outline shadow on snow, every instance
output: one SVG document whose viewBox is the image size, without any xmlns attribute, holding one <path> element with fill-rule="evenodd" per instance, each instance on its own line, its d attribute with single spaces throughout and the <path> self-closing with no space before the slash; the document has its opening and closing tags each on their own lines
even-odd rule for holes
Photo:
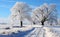
<svg viewBox="0 0 60 37">
<path fill-rule="evenodd" d="M 18 33 L 13 33 L 10 35 L 0 35 L 0 37 L 24 37 L 29 34 L 29 33 L 35 29 L 36 28 L 33 28 L 30 30 L 22 32 L 24 31 L 18 31 Z"/>
</svg>

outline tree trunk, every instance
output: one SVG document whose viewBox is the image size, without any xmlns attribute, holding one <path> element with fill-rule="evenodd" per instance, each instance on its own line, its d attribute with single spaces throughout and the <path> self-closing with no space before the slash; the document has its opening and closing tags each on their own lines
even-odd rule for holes
<svg viewBox="0 0 60 37">
<path fill-rule="evenodd" d="M 21 28 L 23 26 L 23 22 L 21 20 Z"/>
<path fill-rule="evenodd" d="M 43 26 L 44 26 L 44 22 L 41 22 Z"/>
<path fill-rule="evenodd" d="M 52 26 L 52 22 L 50 25 Z"/>
<path fill-rule="evenodd" d="M 44 27 L 44 22 L 45 22 L 47 18 L 45 16 L 44 18 L 41 22 Z"/>
<path fill-rule="evenodd" d="M 33 22 L 34 25 L 37 23 Z"/>
</svg>

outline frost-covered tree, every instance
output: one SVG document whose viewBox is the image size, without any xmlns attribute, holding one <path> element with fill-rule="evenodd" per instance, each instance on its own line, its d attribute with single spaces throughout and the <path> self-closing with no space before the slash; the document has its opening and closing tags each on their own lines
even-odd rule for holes
<svg viewBox="0 0 60 37">
<path fill-rule="evenodd" d="M 29 14 L 29 11 L 31 11 L 31 8 L 28 6 L 30 5 L 28 5 L 24 2 L 17 2 L 12 8 L 11 10 L 12 14 L 11 13 L 12 19 L 13 23 L 14 22 L 16 21 L 14 20 L 19 20 L 17 21 L 16 22 L 20 22 L 19 23 L 22 28 L 23 24 L 23 21 L 22 23 L 23 19 L 26 19 L 31 20 L 31 18 Z"/>
<path fill-rule="evenodd" d="M 60 25 L 60 18 L 58 18 L 58 25 Z"/>
<path fill-rule="evenodd" d="M 56 24 L 57 20 L 57 14 L 56 9 L 56 5 L 54 4 L 49 5 L 45 3 L 46 4 L 44 4 L 37 8 L 33 10 L 33 19 L 34 17 L 33 22 L 34 23 L 40 22 L 39 23 L 41 22 L 42 25 L 44 25 L 44 22 L 47 21 L 51 23 L 52 26 L 52 22 L 55 22 Z"/>
</svg>

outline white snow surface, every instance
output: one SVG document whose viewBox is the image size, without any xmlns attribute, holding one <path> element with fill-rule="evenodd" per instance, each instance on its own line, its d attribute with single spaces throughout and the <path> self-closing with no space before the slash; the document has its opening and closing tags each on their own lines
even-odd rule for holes
<svg viewBox="0 0 60 37">
<path fill-rule="evenodd" d="M 5 35 L 11 34 L 12 32 L 17 33 L 19 32 L 17 31 L 21 31 L 23 32 L 33 29 L 31 28 L 36 28 L 33 30 L 27 34 L 28 33 L 26 32 L 27 35 L 23 36 L 26 37 L 60 37 L 60 27 L 58 26 L 47 26 L 35 25 L 24 25 L 24 27 L 20 28 L 12 28 L 7 30 L 5 29 L 0 29 L 0 34 Z"/>
<path fill-rule="evenodd" d="M 25 37 L 60 37 L 60 27 L 55 26 L 57 27 L 49 26 L 43 26 L 45 27 L 40 26 L 42 27 L 35 27 L 35 29 Z"/>
<path fill-rule="evenodd" d="M 5 35 L 11 34 L 12 32 L 17 33 L 19 32 L 17 31 L 27 31 L 32 29 L 32 27 L 30 26 L 26 26 L 19 28 L 14 28 L 10 26 L 10 27 L 10 29 L 4 29 L 8 27 L 9 27 L 9 25 L 0 25 L 0 34 Z"/>
</svg>

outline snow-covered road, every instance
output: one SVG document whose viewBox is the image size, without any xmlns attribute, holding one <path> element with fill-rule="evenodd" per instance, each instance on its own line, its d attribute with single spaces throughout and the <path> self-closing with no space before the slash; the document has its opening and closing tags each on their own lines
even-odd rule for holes
<svg viewBox="0 0 60 37">
<path fill-rule="evenodd" d="M 8 34 L 6 35 L 7 36 L 9 37 L 9 36 L 13 36 L 13 37 L 20 36 L 20 37 L 60 37 L 60 27 L 51 27 L 50 25 L 49 27 L 45 26 L 44 27 L 39 25 L 30 25 L 30 26 L 29 25 L 26 26 L 25 24 L 25 27 L 22 27 L 22 28 L 12 28 L 12 30 L 5 31 L 7 33 L 9 32 L 12 34 L 8 36 Z M 11 31 L 13 31 L 14 32 L 14 34 L 11 33 Z M 16 31 L 20 31 L 16 33 Z M 1 29 L 0 32 L 1 32 Z M 5 37 L 4 35 L 3 36 Z M 14 35 L 14 36 L 13 36 Z M 2 37 L 2 36 L 1 37 Z"/>
<path fill-rule="evenodd" d="M 26 36 L 27 37 L 44 37 L 44 29 L 40 27 L 36 27 L 33 31 Z"/>
<path fill-rule="evenodd" d="M 60 37 L 60 34 L 56 32 L 57 31 L 49 27 L 35 27 L 35 29 L 25 37 Z"/>
</svg>

